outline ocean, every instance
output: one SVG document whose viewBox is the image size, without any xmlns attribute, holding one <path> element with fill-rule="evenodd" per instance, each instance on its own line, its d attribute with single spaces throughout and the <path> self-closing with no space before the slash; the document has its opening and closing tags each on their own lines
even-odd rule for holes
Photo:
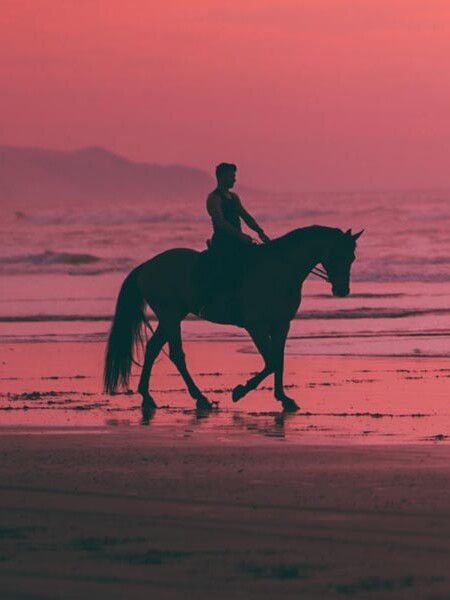
<svg viewBox="0 0 450 600">
<path fill-rule="evenodd" d="M 287 354 L 443 357 L 449 356 L 450 270 L 450 191 L 432 191 L 274 194 L 241 194 L 242 200 L 271 238 L 296 228 L 317 224 L 365 232 L 358 242 L 357 257 L 352 270 L 352 294 L 345 299 L 332 298 L 329 284 L 310 276 L 304 285 L 302 306 L 291 328 L 287 349 Z M 121 283 L 131 269 L 159 252 L 174 247 L 188 247 L 202 250 L 212 230 L 202 197 L 196 205 L 182 200 L 166 201 L 162 207 L 153 201 L 138 205 L 71 207 L 50 203 L 19 212 L 10 207 L 1 209 L 0 236 L 0 333 L 2 342 L 65 341 L 105 341 Z M 235 327 L 211 324 L 192 318 L 183 323 L 183 336 L 189 340 L 213 341 L 242 340 L 242 352 L 255 352 L 246 332 Z"/>
</svg>

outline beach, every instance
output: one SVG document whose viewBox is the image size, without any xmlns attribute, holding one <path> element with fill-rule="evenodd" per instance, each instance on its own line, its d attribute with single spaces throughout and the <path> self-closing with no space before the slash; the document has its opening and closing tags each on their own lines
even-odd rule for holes
<svg viewBox="0 0 450 600">
<path fill-rule="evenodd" d="M 258 218 L 273 236 L 315 222 L 367 231 L 358 243 L 349 298 L 332 298 L 329 284 L 309 277 L 303 287 L 302 307 L 291 325 L 286 347 L 285 390 L 302 408 L 297 414 L 283 414 L 273 396 L 271 376 L 236 405 L 231 401 L 231 391 L 263 366 L 261 358 L 244 330 L 189 318 L 181 325 L 188 368 L 202 392 L 217 405 L 211 413 L 198 412 L 174 366 L 164 352 L 158 357 L 152 373 L 151 392 L 160 409 L 143 415 L 136 390 L 139 368 L 134 366 L 129 391 L 109 397 L 102 392 L 103 357 L 119 287 L 130 269 L 156 253 L 176 245 L 203 249 L 210 224 L 183 201 L 160 210 L 146 204 L 124 211 L 120 206 L 58 207 L 33 206 L 19 214 L 10 209 L 1 223 L 0 356 L 0 598 L 26 600 L 95 598 L 346 598 L 412 598 L 443 600 L 450 597 L 449 577 L 450 411 L 448 403 L 450 314 L 447 193 L 357 194 L 350 200 L 339 193 L 258 199 Z"/>
<path fill-rule="evenodd" d="M 154 369 L 153 394 L 161 408 L 143 423 L 137 394 L 103 395 L 100 386 L 104 342 L 10 343 L 0 344 L 1 379 L 1 513 L 0 582 L 3 598 L 161 598 L 300 597 L 309 598 L 376 597 L 380 590 L 385 598 L 446 598 L 450 596 L 449 561 L 450 420 L 445 398 L 450 370 L 447 359 L 314 356 L 287 356 L 286 381 L 288 392 L 303 406 L 299 414 L 283 415 L 271 394 L 271 381 L 234 405 L 229 392 L 259 366 L 261 360 L 239 341 L 208 343 L 190 341 L 185 348 L 190 370 L 210 399 L 220 402 L 218 409 L 210 414 L 197 412 L 170 360 L 163 354 Z"/>
</svg>

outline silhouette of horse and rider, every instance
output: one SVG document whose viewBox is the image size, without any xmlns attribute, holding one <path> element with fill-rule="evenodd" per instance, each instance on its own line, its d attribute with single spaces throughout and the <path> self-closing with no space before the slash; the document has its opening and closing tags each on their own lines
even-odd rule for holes
<svg viewBox="0 0 450 600">
<path fill-rule="evenodd" d="M 201 253 L 192 249 L 176 248 L 163 252 L 137 267 L 127 276 L 120 290 L 106 351 L 104 378 L 105 392 L 114 393 L 120 388 L 127 389 L 136 345 L 144 342 L 143 329 L 148 324 L 145 312 L 146 304 L 152 309 L 158 320 L 158 326 L 147 342 L 138 390 L 142 397 L 142 408 L 148 411 L 158 408 L 149 390 L 152 367 L 163 346 L 168 342 L 170 358 L 180 373 L 198 410 L 211 410 L 213 405 L 198 388 L 187 368 L 181 337 L 181 323 L 190 312 L 212 322 L 235 325 L 246 329 L 264 360 L 264 367 L 245 383 L 234 387 L 232 398 L 235 403 L 253 390 L 270 374 L 274 373 L 274 396 L 281 404 L 284 412 L 295 412 L 301 407 L 284 392 L 283 378 L 285 345 L 291 321 L 299 310 L 303 282 L 313 270 L 318 269 L 318 274 L 331 282 L 333 296 L 346 297 L 350 292 L 350 276 L 357 240 L 363 234 L 317 225 L 296 229 L 272 241 L 244 207 L 238 195 L 231 191 L 236 181 L 236 165 L 222 162 L 216 169 L 217 188 L 208 195 L 207 206 L 214 232 L 206 251 Z M 242 231 L 241 220 L 260 237 L 261 245 Z"/>
</svg>

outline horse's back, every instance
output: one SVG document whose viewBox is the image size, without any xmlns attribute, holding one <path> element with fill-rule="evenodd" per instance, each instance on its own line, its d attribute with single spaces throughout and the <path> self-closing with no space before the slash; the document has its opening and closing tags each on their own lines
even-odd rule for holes
<svg viewBox="0 0 450 600">
<path fill-rule="evenodd" d="M 174 266 L 176 267 L 180 264 L 187 264 L 196 260 L 200 254 L 198 251 L 188 248 L 172 248 L 156 255 L 138 267 L 142 269 L 152 268 L 152 269 L 161 267 L 165 268 Z"/>
</svg>

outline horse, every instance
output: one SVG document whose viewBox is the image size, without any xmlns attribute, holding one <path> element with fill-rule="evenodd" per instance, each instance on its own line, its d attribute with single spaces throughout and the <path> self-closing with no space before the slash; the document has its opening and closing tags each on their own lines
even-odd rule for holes
<svg viewBox="0 0 450 600">
<path fill-rule="evenodd" d="M 235 403 L 258 386 L 270 374 L 274 373 L 274 398 L 281 403 L 283 412 L 294 412 L 300 409 L 296 402 L 285 394 L 283 384 L 284 352 L 291 321 L 300 307 L 302 286 L 307 276 L 320 264 L 323 268 L 323 276 L 331 283 L 332 295 L 345 298 L 350 292 L 350 272 L 355 256 L 356 242 L 363 232 L 355 233 L 318 225 L 296 229 L 265 244 L 251 246 L 243 253 L 242 276 L 239 282 L 239 315 L 224 313 L 206 320 L 234 325 L 246 329 L 264 361 L 264 367 L 244 384 L 237 385 L 232 392 L 232 399 Z M 142 398 L 142 409 L 148 412 L 158 408 L 150 393 L 149 386 L 153 364 L 167 342 L 169 346 L 169 357 L 179 371 L 198 410 L 212 411 L 214 406 L 196 385 L 187 368 L 181 337 L 181 322 L 191 313 L 201 317 L 202 298 L 196 275 L 201 253 L 192 249 L 176 248 L 162 252 L 134 269 L 125 279 L 120 290 L 106 348 L 104 375 L 104 391 L 113 395 L 120 388 L 127 389 L 136 345 L 144 343 L 143 329 L 148 322 L 145 313 L 145 304 L 151 308 L 158 320 L 158 325 L 146 345 L 138 391 Z"/>
</svg>

